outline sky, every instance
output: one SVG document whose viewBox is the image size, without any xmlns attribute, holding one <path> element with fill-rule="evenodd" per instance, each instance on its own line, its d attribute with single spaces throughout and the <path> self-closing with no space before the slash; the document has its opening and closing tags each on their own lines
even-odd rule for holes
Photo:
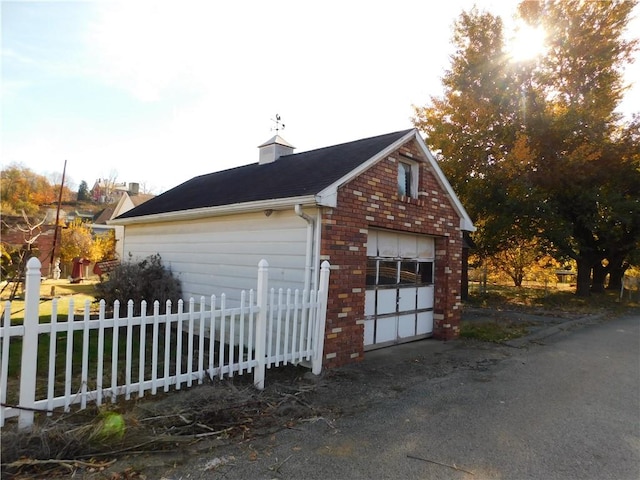
<svg viewBox="0 0 640 480">
<path fill-rule="evenodd" d="M 201 0 L 55 1 L 0 1 L 2 98 L 0 133 L 1 166 L 18 164 L 59 182 L 66 162 L 65 184 L 75 191 L 82 180 L 91 188 L 99 177 L 140 185 L 143 191 L 159 194 L 195 176 L 257 162 L 258 146 L 276 134 L 274 119 L 278 113 L 285 128 L 277 132 L 300 152 L 412 127 L 412 105 L 424 106 L 431 96 L 442 94 L 441 77 L 450 64 L 452 24 L 462 11 L 475 6 L 510 20 L 518 2 L 506 0 L 448 0 L 439 3 L 423 0 L 395 0 L 391 3 L 351 0 L 295 1 L 282 0 L 208 1 Z M 633 85 L 620 108 L 627 115 L 640 110 L 640 85 Z M 627 81 L 640 80 L 640 61 L 626 70 Z M 634 31 L 640 31 L 640 18 L 634 19 Z"/>
</svg>

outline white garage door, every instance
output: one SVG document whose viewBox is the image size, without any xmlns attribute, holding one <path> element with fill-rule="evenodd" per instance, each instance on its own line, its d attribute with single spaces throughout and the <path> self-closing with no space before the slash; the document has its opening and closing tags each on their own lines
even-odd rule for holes
<svg viewBox="0 0 640 480">
<path fill-rule="evenodd" d="M 432 237 L 377 230 L 369 230 L 367 245 L 368 264 L 367 269 L 367 285 L 365 301 L 364 344 L 365 350 L 377 348 L 431 336 L 433 329 L 433 310 L 434 288 L 433 282 L 434 266 L 434 241 Z"/>
</svg>

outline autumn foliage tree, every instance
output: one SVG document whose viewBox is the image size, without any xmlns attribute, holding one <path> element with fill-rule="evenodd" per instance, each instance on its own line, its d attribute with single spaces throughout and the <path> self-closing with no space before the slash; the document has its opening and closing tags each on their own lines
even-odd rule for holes
<svg viewBox="0 0 640 480">
<path fill-rule="evenodd" d="M 450 68 L 443 77 L 444 93 L 443 97 L 432 97 L 428 105 L 415 108 L 414 124 L 427 134 L 427 141 L 437 155 L 443 169 L 479 227 L 474 239 L 482 255 L 491 256 L 508 249 L 516 237 L 520 244 L 538 237 L 546 250 L 575 260 L 578 268 L 577 295 L 588 295 L 591 287 L 591 273 L 606 263 L 621 265 L 637 247 L 640 236 L 640 141 L 637 118 L 626 123 L 616 111 L 624 92 L 623 71 L 638 43 L 623 36 L 636 1 L 585 2 L 578 0 L 522 1 L 518 10 L 520 21 L 546 31 L 546 52 L 533 60 L 514 62 L 507 53 L 503 22 L 499 17 L 474 10 L 462 13 L 455 25 L 453 40 L 456 50 L 452 57 Z"/>
<path fill-rule="evenodd" d="M 27 216 L 33 216 L 37 214 L 41 206 L 55 204 L 58 198 L 60 185 L 50 182 L 45 176 L 37 174 L 28 168 L 17 164 L 13 164 L 3 167 L 0 173 L 0 208 L 3 215 L 21 215 L 23 211 Z M 70 201 L 75 195 L 67 188 L 63 186 L 63 201 Z"/>
<path fill-rule="evenodd" d="M 10 165 L 2 169 L 0 180 L 0 195 L 1 207 L 3 215 L 20 215 L 22 211 L 31 216 L 38 212 L 39 207 L 44 204 L 48 204 L 54 202 L 56 197 L 54 188 L 44 176 L 35 173 L 29 169 L 15 165 Z"/>
<path fill-rule="evenodd" d="M 77 220 L 61 230 L 61 240 L 58 252 L 63 262 L 71 262 L 75 258 L 84 258 L 94 262 L 114 258 L 116 241 L 114 232 L 112 231 L 96 235 L 88 225 Z"/>
</svg>

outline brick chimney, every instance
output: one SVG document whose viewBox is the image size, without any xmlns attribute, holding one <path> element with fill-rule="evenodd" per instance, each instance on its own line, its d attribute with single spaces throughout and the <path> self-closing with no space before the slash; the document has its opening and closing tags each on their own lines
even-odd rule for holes
<svg viewBox="0 0 640 480">
<path fill-rule="evenodd" d="M 276 135 L 261 145 L 258 146 L 259 150 L 259 164 L 261 165 L 271 163 L 277 160 L 280 156 L 293 154 L 295 147 L 278 135 Z"/>
</svg>

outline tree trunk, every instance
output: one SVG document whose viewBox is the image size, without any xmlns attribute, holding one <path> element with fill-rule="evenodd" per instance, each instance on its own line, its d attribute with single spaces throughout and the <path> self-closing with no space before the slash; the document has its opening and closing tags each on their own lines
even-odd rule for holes
<svg viewBox="0 0 640 480">
<path fill-rule="evenodd" d="M 590 296 L 591 274 L 594 262 L 590 259 L 583 257 L 581 257 L 576 260 L 577 266 L 577 278 L 576 295 L 579 296 L 586 297 Z"/>
<path fill-rule="evenodd" d="M 515 274 L 511 276 L 515 287 L 521 287 L 524 278 L 524 274 Z"/>
<path fill-rule="evenodd" d="M 592 284 L 590 289 L 592 293 L 604 293 L 605 289 L 605 282 L 607 275 L 609 272 L 609 268 L 603 266 L 601 262 L 596 262 L 593 266 L 593 275 Z"/>
<path fill-rule="evenodd" d="M 622 286 L 622 280 L 625 272 L 630 266 L 628 262 L 623 260 L 619 261 L 611 260 L 610 267 L 609 277 L 609 281 L 607 289 L 619 291 Z"/>
</svg>

